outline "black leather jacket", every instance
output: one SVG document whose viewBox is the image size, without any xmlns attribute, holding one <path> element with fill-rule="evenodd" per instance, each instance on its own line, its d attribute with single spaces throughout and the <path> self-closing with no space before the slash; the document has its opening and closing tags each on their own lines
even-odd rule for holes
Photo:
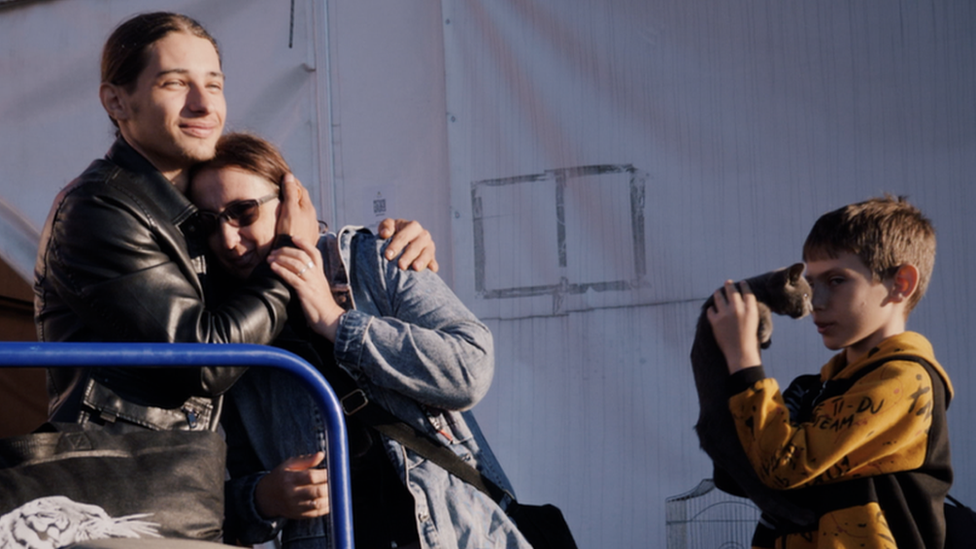
<svg viewBox="0 0 976 549">
<path fill-rule="evenodd" d="M 94 161 L 87 170 L 58 194 L 44 226 L 35 269 L 35 320 L 39 341 L 258 343 L 272 342 L 285 323 L 290 291 L 264 264 L 219 307 L 207 303 L 204 239 L 195 234 L 195 206 L 149 163 L 120 137 L 104 158 Z M 51 368 L 48 377 L 51 418 L 56 421 L 85 421 L 95 416 L 110 423 L 119 418 L 152 429 L 191 429 L 212 427 L 217 418 L 213 410 L 214 399 L 226 391 L 243 372 L 244 368 L 210 368 L 128 369 L 112 367 L 76 369 Z"/>
</svg>

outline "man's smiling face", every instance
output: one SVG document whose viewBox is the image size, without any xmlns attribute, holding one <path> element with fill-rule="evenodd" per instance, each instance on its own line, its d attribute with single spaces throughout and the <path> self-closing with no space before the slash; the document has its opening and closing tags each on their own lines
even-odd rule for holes
<svg viewBox="0 0 976 549">
<path fill-rule="evenodd" d="M 226 113 L 226 105 L 223 91 L 224 79 L 217 51 L 210 41 L 182 32 L 172 32 L 155 43 L 148 51 L 150 57 L 145 68 L 139 76 L 132 91 L 119 90 L 122 107 L 121 114 L 115 117 L 124 138 L 166 176 L 172 178 L 194 163 L 212 158 L 215 145 L 222 132 Z"/>
</svg>

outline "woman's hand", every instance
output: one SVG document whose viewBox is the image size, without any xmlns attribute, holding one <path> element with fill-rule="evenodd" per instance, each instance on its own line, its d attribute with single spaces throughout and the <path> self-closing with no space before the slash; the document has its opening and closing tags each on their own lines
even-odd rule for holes
<svg viewBox="0 0 976 549">
<path fill-rule="evenodd" d="M 403 270 L 410 268 L 418 272 L 428 268 L 434 273 L 440 269 L 435 257 L 436 247 L 430 233 L 416 221 L 386 218 L 380 224 L 377 232 L 381 239 L 391 239 L 383 252 L 387 260 L 391 261 L 400 256 L 397 262 L 398 267 Z"/>
<path fill-rule="evenodd" d="M 725 356 L 730 375 L 744 368 L 762 365 L 757 335 L 759 324 L 759 311 L 755 296 L 745 281 L 740 283 L 741 293 L 732 281 L 728 280 L 725 285 L 713 294 L 714 306 L 707 311 L 707 317 L 712 327 L 716 341 Z"/>
<path fill-rule="evenodd" d="M 325 458 L 324 451 L 311 455 L 292 457 L 282 463 L 272 471 L 260 479 L 255 490 L 255 503 L 258 510 L 263 516 L 270 518 L 283 517 L 289 519 L 303 519 L 324 516 L 330 512 L 328 478 L 328 470 L 316 468 Z"/>
<path fill-rule="evenodd" d="M 329 284 L 325 276 L 322 258 L 318 249 L 299 236 L 293 236 L 293 241 L 297 248 L 283 247 L 272 251 L 268 257 L 272 270 L 294 289 L 299 297 L 309 325 L 318 334 L 334 342 L 340 318 L 345 311 L 336 303 Z"/>
</svg>

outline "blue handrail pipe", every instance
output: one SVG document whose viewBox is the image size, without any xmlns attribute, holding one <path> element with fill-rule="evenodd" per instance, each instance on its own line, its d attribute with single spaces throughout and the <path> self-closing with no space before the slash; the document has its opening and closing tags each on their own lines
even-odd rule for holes
<svg viewBox="0 0 976 549">
<path fill-rule="evenodd" d="M 292 353 L 269 346 L 246 344 L 136 343 L 44 343 L 0 342 L 0 367 L 88 367 L 92 366 L 169 367 L 237 366 L 272 367 L 287 371 L 299 377 L 309 389 L 312 397 L 321 409 L 325 421 L 329 470 L 330 502 L 334 547 L 344 549 L 354 547 L 352 521 L 348 442 L 343 412 L 337 396 L 322 375 L 306 361 Z"/>
</svg>

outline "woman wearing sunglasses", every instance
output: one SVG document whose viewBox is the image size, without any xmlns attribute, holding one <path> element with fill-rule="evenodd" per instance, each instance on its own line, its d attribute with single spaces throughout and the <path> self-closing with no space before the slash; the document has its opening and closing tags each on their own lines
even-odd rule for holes
<svg viewBox="0 0 976 549">
<path fill-rule="evenodd" d="M 511 487 L 469 410 L 487 393 L 493 374 L 493 345 L 490 332 L 433 272 L 402 271 L 384 257 L 384 242 L 363 229 L 345 227 L 337 234 L 324 234 L 317 243 L 294 239 L 293 246 L 273 248 L 278 182 L 290 169 L 274 146 L 249 134 L 228 134 L 220 139 L 214 160 L 196 168 L 191 175 L 190 197 L 201 211 L 201 227 L 209 232 L 209 245 L 219 264 L 236 279 L 245 278 L 263 260 L 299 295 L 305 317 L 291 313 L 287 330 L 275 343 L 305 357 L 332 381 L 338 372 L 349 377 L 358 401 L 380 406 L 400 420 L 450 447 L 511 494 Z M 262 543 L 280 532 L 287 547 L 327 547 L 327 522 L 321 518 L 329 511 L 326 472 L 318 467 L 323 458 L 323 428 L 314 404 L 298 381 L 271 369 L 251 369 L 232 389 L 225 417 L 229 448 L 228 465 L 233 479 L 229 485 L 227 536 L 245 544 Z M 348 417 L 352 479 L 354 534 L 357 547 L 530 548 L 499 504 L 459 478 L 359 422 L 355 414 Z"/>
</svg>

